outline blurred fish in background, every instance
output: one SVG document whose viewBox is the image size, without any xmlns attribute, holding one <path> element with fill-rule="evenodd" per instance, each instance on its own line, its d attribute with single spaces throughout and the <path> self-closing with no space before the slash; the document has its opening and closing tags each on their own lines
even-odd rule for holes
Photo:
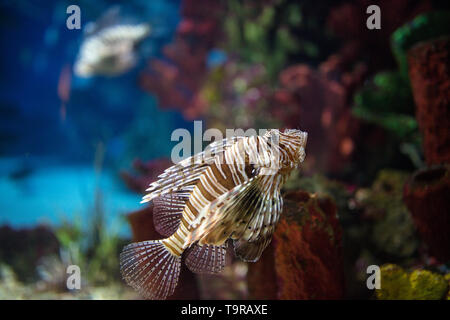
<svg viewBox="0 0 450 320">
<path fill-rule="evenodd" d="M 85 33 L 85 38 L 82 43 L 79 52 L 74 68 L 75 74 L 81 77 L 89 77 L 97 75 L 110 76 L 116 76 L 124 73 L 136 65 L 137 59 L 137 48 L 139 43 L 150 34 L 151 29 L 148 23 L 130 24 L 119 22 L 120 18 L 120 7 L 114 6 L 108 10 L 95 22 L 91 22 L 84 27 Z"/>
</svg>

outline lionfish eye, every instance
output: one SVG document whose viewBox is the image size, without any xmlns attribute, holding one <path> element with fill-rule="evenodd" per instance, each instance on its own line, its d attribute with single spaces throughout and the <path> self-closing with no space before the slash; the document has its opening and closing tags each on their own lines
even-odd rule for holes
<svg viewBox="0 0 450 320">
<path fill-rule="evenodd" d="M 257 173 L 257 168 L 252 164 L 250 164 L 250 171 L 252 176 L 255 176 Z"/>
</svg>

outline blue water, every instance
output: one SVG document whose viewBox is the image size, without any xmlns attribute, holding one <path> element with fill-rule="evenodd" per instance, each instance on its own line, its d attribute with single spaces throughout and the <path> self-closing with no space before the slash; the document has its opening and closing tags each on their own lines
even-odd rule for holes
<svg viewBox="0 0 450 320">
<path fill-rule="evenodd" d="M 190 127 L 177 112 L 160 111 L 154 96 L 141 90 L 138 84 L 138 78 L 149 58 L 161 56 L 161 47 L 171 41 L 179 18 L 180 0 L 129 1 L 121 7 L 129 19 L 138 22 L 148 21 L 158 32 L 143 43 L 139 64 L 127 73 L 119 77 L 83 79 L 73 76 L 71 80 L 70 100 L 65 104 L 66 118 L 61 117 L 62 103 L 58 94 L 58 81 L 62 70 L 74 63 L 83 34 L 81 30 L 67 30 L 66 25 L 66 7 L 72 3 L 68 1 L 50 0 L 45 2 L 29 1 L 3 1 L 0 5 L 0 43 L 2 50 L 0 66 L 0 223 L 18 227 L 31 226 L 41 223 L 53 225 L 79 217 L 87 224 L 93 211 L 97 191 L 101 190 L 102 202 L 108 225 L 129 236 L 129 229 L 123 218 L 125 213 L 141 208 L 140 196 L 127 190 L 117 172 L 129 169 L 133 159 L 139 158 L 145 161 L 164 156 L 170 156 L 171 147 L 170 134 L 175 128 Z M 82 27 L 88 22 L 96 19 L 112 5 L 120 1 L 85 1 L 76 1 L 81 9 Z M 99 144 L 103 146 L 104 152 L 101 162 L 101 173 L 95 170 L 94 163 Z"/>
<path fill-rule="evenodd" d="M 3 196 L 0 202 L 0 224 L 7 224 L 17 227 L 31 227 L 36 224 L 57 225 L 63 222 L 79 219 L 84 227 L 89 227 L 89 223 L 94 215 L 96 192 L 100 190 L 102 198 L 101 203 L 107 226 L 113 231 L 125 236 L 130 236 L 129 228 L 122 215 L 141 208 L 139 195 L 126 190 L 115 173 L 107 169 L 97 173 L 93 166 L 83 165 L 73 165 L 67 166 L 57 163 L 33 169 L 36 170 L 27 176 L 16 180 L 4 172 L 0 177 L 0 192 Z M 5 171 L 14 172 L 14 166 L 21 160 L 11 158 L 0 160 L 0 167 Z M 4 170 L 8 168 L 12 170 Z"/>
</svg>

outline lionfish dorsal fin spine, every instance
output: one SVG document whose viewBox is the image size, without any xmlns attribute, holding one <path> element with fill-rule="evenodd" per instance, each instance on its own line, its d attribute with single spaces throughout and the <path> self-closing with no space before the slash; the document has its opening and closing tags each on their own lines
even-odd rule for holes
<svg viewBox="0 0 450 320">
<path fill-rule="evenodd" d="M 161 195 L 174 192 L 186 187 L 195 185 L 198 181 L 209 165 L 215 161 L 216 157 L 222 153 L 236 142 L 244 138 L 245 137 L 232 137 L 211 143 L 204 151 L 191 157 L 185 159 L 165 170 L 159 177 L 160 179 L 150 184 L 149 188 L 145 191 L 149 193 L 143 197 L 142 203 L 148 202 Z"/>
</svg>

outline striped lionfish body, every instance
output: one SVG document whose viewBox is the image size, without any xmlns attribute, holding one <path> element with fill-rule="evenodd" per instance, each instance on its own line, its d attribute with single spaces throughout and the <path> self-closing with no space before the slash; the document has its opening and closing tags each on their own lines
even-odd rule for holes
<svg viewBox="0 0 450 320">
<path fill-rule="evenodd" d="M 274 129 L 268 131 L 264 136 L 234 137 L 210 144 L 203 152 L 186 159 L 167 169 L 159 176 L 159 180 L 151 184 L 142 202 L 154 201 L 154 220 L 157 231 L 168 238 L 130 244 L 125 247 L 121 255 L 121 271 L 125 281 L 148 299 L 163 299 L 172 294 L 177 284 L 181 265 L 181 256 L 185 254 L 185 263 L 190 270 L 197 273 L 216 273 L 222 270 L 225 264 L 226 242 L 232 238 L 236 255 L 244 261 L 257 261 L 270 242 L 282 209 L 281 188 L 289 175 L 304 159 L 307 133 L 297 130 L 286 130 L 282 132 Z"/>
</svg>

